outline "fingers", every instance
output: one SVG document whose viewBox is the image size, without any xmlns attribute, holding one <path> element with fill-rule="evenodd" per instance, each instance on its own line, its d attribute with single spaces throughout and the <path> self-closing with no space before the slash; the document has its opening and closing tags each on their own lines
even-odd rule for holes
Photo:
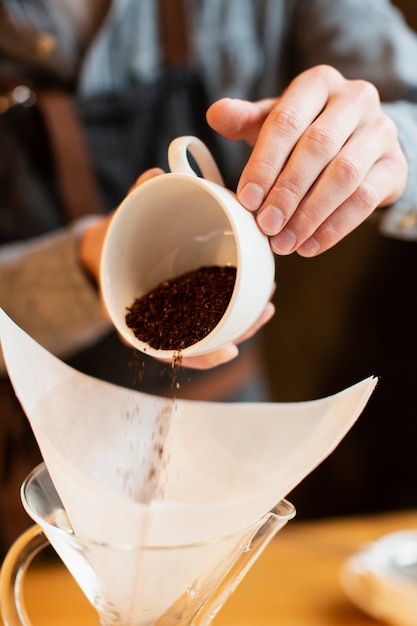
<svg viewBox="0 0 417 626">
<path fill-rule="evenodd" d="M 358 224 L 365 220 L 373 211 L 378 204 L 378 198 L 384 195 L 389 188 L 391 175 L 395 175 L 392 161 L 388 159 L 380 159 L 373 167 L 363 182 L 356 188 L 354 193 L 323 221 L 311 237 L 306 239 L 297 249 L 297 253 L 305 257 L 310 257 L 327 250 L 356 228 Z M 402 173 L 398 167 L 397 179 L 402 178 Z"/>
<path fill-rule="evenodd" d="M 105 217 L 100 218 L 84 232 L 80 240 L 78 251 L 80 260 L 84 268 L 93 278 L 98 284 L 100 276 L 100 265 L 101 253 L 109 225 L 112 218 L 112 214 Z"/>
<path fill-rule="evenodd" d="M 271 219 L 271 205 L 259 213 L 257 219 L 261 229 L 269 235 L 272 249 L 278 254 L 288 254 L 297 249 L 316 232 L 319 227 L 336 211 L 348 201 L 351 208 L 348 229 L 340 228 L 341 237 L 363 221 L 382 203 L 389 193 L 392 185 L 393 174 L 390 170 L 390 160 L 381 158 L 381 154 L 387 153 L 395 139 L 395 130 L 393 125 L 392 132 L 378 132 L 375 124 L 358 128 L 325 168 L 321 171 L 306 192 L 302 191 L 299 196 L 290 198 L 287 192 L 282 212 L 282 229 L 277 228 L 274 235 L 273 229 L 278 223 L 274 215 L 275 223 Z M 321 247 L 321 237 L 315 237 L 316 252 L 325 251 Z M 274 201 L 280 191 L 273 190 L 271 194 Z M 381 180 L 381 161 L 386 177 Z M 310 255 L 314 252 L 310 245 Z"/>
<path fill-rule="evenodd" d="M 128 193 L 130 193 L 140 185 L 147 181 L 155 177 L 164 173 L 165 173 L 164 170 L 158 167 L 156 167 L 148 170 L 147 170 L 140 175 L 130 189 Z"/>
<path fill-rule="evenodd" d="M 182 366 L 193 369 L 200 369 L 198 370 L 209 369 L 226 363 L 237 357 L 239 353 L 238 347 L 234 344 L 229 344 L 223 348 L 214 352 L 199 356 L 182 358 Z"/>
<path fill-rule="evenodd" d="M 277 99 L 259 133 L 252 155 L 242 173 L 237 190 L 239 199 L 244 206 L 252 211 L 258 210 L 262 205 L 270 192 L 297 144 L 324 108 L 329 98 L 329 86 L 319 72 L 301 75 L 293 81 L 281 98 Z"/>
<path fill-rule="evenodd" d="M 283 96 L 277 100 L 261 129 L 251 156 L 241 175 L 237 190 L 239 200 L 248 210 L 257 211 L 272 199 L 270 193 L 286 166 L 286 176 L 288 188 L 294 187 L 297 194 L 307 187 L 308 176 L 313 179 L 314 172 L 307 174 L 298 163 L 298 155 L 303 154 L 303 144 L 294 152 L 297 145 L 302 138 L 304 144 L 308 143 L 304 135 L 323 110 L 329 98 L 329 85 L 318 75 L 306 78 L 302 75 L 292 83 Z M 314 167 L 317 173 L 320 164 L 315 162 Z M 310 142 L 313 151 L 313 138 Z"/>
<path fill-rule="evenodd" d="M 398 143 L 395 125 L 382 111 L 377 91 L 372 85 L 364 81 L 347 80 L 336 70 L 327 66 L 319 66 L 306 71 L 294 80 L 280 98 L 250 105 L 241 101 L 221 101 L 211 107 L 207 118 L 214 127 L 230 139 L 246 139 L 254 144 L 254 149 L 242 173 L 237 190 L 239 200 L 248 210 L 256 212 L 258 225 L 263 232 L 270 237 L 272 249 L 281 255 L 301 250 L 306 255 L 318 254 L 358 225 L 378 206 L 398 198 L 404 189 L 407 169 L 406 162 Z M 342 212 L 350 217 L 345 225 L 340 220 Z M 340 235 L 332 231 L 337 223 Z M 380 184 L 381 170 L 386 178 Z"/>
<path fill-rule="evenodd" d="M 241 140 L 246 141 L 249 145 L 254 145 L 259 134 L 261 128 L 276 102 L 276 99 L 268 98 L 254 103 L 237 99 L 223 98 L 210 106 L 206 115 L 208 124 L 217 132 L 227 139 L 232 140 Z"/>
<path fill-rule="evenodd" d="M 346 173 L 346 181 L 343 178 L 342 165 L 354 167 L 356 162 L 349 163 L 349 156 L 353 152 L 347 148 L 343 149 L 349 137 L 353 135 L 360 121 L 358 109 L 345 100 L 345 94 L 334 97 L 327 107 L 302 133 L 293 148 L 291 141 L 290 155 L 284 154 L 285 163 L 279 164 L 279 171 L 272 171 L 270 178 L 264 188 L 267 187 L 266 197 L 259 209 L 257 220 L 260 227 L 268 235 L 276 234 L 289 220 L 313 186 L 324 176 L 320 190 L 330 181 L 335 189 L 325 188 L 327 197 L 334 203 L 336 199 L 331 192 L 336 192 L 340 195 L 346 192 L 345 182 L 357 182 L 348 180 L 352 172 Z M 240 195 L 247 207 L 247 184 Z M 337 158 L 337 167 L 328 167 Z M 321 212 L 325 211 L 326 207 L 320 205 Z M 343 117 L 339 116 L 341 110 L 345 111 Z M 333 180 L 332 175 L 336 173 L 338 174 Z"/>
</svg>

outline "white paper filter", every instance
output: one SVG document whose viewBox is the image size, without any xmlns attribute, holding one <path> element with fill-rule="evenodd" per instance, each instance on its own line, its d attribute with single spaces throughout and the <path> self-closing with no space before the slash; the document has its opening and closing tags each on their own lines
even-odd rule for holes
<svg viewBox="0 0 417 626">
<path fill-rule="evenodd" d="M 219 403 L 164 399 L 112 385 L 77 372 L 46 351 L 0 310 L 0 338 L 9 376 L 33 430 L 50 474 L 76 534 L 105 542 L 156 546 L 208 540 L 241 529 L 253 523 L 284 497 L 333 450 L 358 418 L 376 385 L 376 378 L 370 377 L 333 396 L 309 402 L 293 403 Z M 138 586 L 139 601 L 148 607 L 147 617 L 140 624 L 151 624 L 182 594 L 204 564 L 185 560 L 174 576 L 170 576 L 171 563 L 148 559 L 144 573 L 142 563 L 101 563 L 101 575 L 109 589 L 113 589 L 115 605 L 134 575 L 148 582 Z M 158 581 L 156 592 L 150 580 Z"/>
</svg>

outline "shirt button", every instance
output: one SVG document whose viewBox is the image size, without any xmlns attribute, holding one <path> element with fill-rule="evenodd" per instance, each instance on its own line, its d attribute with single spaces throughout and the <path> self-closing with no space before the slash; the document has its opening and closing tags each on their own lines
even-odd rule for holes
<svg viewBox="0 0 417 626">
<path fill-rule="evenodd" d="M 41 33 L 37 38 L 35 44 L 35 52 L 39 58 L 44 58 L 52 54 L 56 50 L 57 46 L 57 41 L 56 37 L 49 33 Z"/>
<path fill-rule="evenodd" d="M 407 230 L 412 228 L 416 226 L 417 224 L 417 211 L 407 213 L 398 220 L 398 227 L 402 230 Z"/>
</svg>

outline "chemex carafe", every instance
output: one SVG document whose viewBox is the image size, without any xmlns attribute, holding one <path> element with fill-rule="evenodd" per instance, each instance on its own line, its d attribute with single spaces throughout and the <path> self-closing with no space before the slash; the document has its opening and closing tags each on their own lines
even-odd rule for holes
<svg viewBox="0 0 417 626">
<path fill-rule="evenodd" d="M 31 622 L 24 606 L 23 590 L 24 574 L 34 556 L 46 545 L 51 544 L 97 612 L 99 626 L 208 626 L 271 539 L 295 514 L 295 508 L 286 500 L 280 501 L 276 507 L 250 526 L 231 534 L 206 541 L 179 545 L 152 546 L 140 545 L 111 545 L 74 535 L 63 506 L 45 465 L 41 463 L 22 484 L 22 500 L 25 508 L 36 524 L 20 537 L 10 549 L 3 563 L 0 575 L 1 609 L 6 626 L 30 626 Z M 118 586 L 113 573 L 122 567 L 125 581 L 127 572 L 131 584 Z M 184 587 L 179 595 L 176 583 L 179 579 Z M 189 572 L 189 581 L 182 580 L 183 571 Z"/>
</svg>

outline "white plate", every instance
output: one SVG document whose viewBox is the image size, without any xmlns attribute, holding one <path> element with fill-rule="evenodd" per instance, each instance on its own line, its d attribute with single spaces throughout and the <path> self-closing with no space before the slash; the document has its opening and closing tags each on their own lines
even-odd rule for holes
<svg viewBox="0 0 417 626">
<path fill-rule="evenodd" d="M 343 566 L 340 577 L 342 588 L 351 601 L 366 613 L 375 618 L 396 626 L 417 626 L 417 530 L 406 530 L 391 533 L 368 545 L 348 559 Z"/>
</svg>

